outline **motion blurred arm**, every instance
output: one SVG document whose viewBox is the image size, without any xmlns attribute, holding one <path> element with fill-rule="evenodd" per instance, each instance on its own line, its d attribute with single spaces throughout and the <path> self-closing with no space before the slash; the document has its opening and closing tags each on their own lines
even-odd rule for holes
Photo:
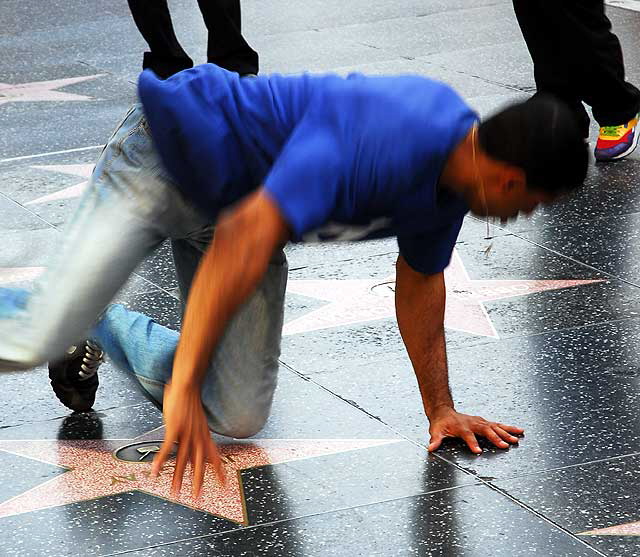
<svg viewBox="0 0 640 557">
<path fill-rule="evenodd" d="M 198 386 L 203 378 L 214 350 L 228 322 L 238 308 L 253 292 L 266 271 L 269 262 L 274 251 L 289 239 L 288 226 L 276 205 L 264 190 L 260 190 L 245 199 L 235 208 L 219 219 L 211 245 L 205 254 L 196 273 L 187 302 L 181 336 L 174 362 L 173 388 Z"/>
</svg>

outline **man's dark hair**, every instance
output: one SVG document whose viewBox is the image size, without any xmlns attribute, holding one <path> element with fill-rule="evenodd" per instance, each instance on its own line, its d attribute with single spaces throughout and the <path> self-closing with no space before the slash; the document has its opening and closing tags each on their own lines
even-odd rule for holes
<svg viewBox="0 0 640 557">
<path fill-rule="evenodd" d="M 527 101 L 514 104 L 502 110 L 480 124 L 478 131 L 478 137 L 481 148 L 491 157 L 518 167 L 526 173 L 527 188 L 554 194 L 566 193 L 575 190 L 583 184 L 586 174 L 589 160 L 588 147 L 574 114 L 564 102 L 550 95 L 536 94 Z"/>
</svg>

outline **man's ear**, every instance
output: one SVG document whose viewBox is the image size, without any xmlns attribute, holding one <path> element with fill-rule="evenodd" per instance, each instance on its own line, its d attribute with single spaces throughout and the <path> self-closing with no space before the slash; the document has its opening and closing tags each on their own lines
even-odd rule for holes
<svg viewBox="0 0 640 557">
<path fill-rule="evenodd" d="M 511 165 L 504 165 L 502 170 L 501 181 L 504 193 L 512 193 L 526 190 L 527 184 L 525 172 L 519 167 Z"/>
</svg>

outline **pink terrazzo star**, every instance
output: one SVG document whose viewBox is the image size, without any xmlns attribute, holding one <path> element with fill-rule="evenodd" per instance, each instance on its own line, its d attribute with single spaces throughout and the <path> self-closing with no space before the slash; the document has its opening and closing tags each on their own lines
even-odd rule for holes
<svg viewBox="0 0 640 557">
<path fill-rule="evenodd" d="M 42 81 L 16 84 L 0 83 L 0 105 L 11 102 L 30 102 L 53 101 L 85 101 L 92 100 L 92 97 L 81 95 L 57 91 L 59 88 L 91 80 L 104 76 L 105 74 L 97 74 L 95 75 L 68 78 L 46 81 Z"/>
<path fill-rule="evenodd" d="M 633 522 L 610 527 L 583 532 L 578 535 L 591 536 L 640 536 L 640 521 Z"/>
<path fill-rule="evenodd" d="M 95 164 L 75 164 L 73 165 L 44 165 L 32 166 L 32 168 L 53 172 L 61 173 L 86 179 L 79 183 L 50 194 L 39 197 L 26 203 L 26 205 L 31 205 L 79 197 L 84 191 L 88 184 L 87 180 L 91 175 Z"/>
<path fill-rule="evenodd" d="M 331 302 L 285 324 L 283 335 L 289 335 L 347 325 L 358 324 L 395 316 L 394 292 L 395 288 L 395 274 L 379 279 L 333 280 L 290 280 L 286 291 Z M 484 302 L 528 295 L 534 293 L 602 282 L 600 279 L 584 280 L 471 280 L 458 253 L 454 250 L 451 263 L 445 271 L 447 298 L 445 314 L 445 327 L 480 336 L 500 338 L 484 306 Z"/>
<path fill-rule="evenodd" d="M 0 285 L 23 282 L 32 281 L 43 273 L 45 269 L 44 267 L 0 267 Z"/>
<path fill-rule="evenodd" d="M 367 448 L 398 442 L 397 440 L 379 439 L 334 440 L 320 439 L 301 440 L 279 439 L 260 440 L 249 442 L 236 441 L 219 445 L 228 481 L 226 486 L 221 486 L 208 466 L 201 500 L 191 498 L 191 475 L 188 469 L 180 498 L 172 498 L 170 491 L 173 460 L 157 479 L 150 477 L 151 462 L 128 462 L 117 459 L 113 452 L 127 442 L 122 440 L 71 440 L 67 441 L 43 440 L 22 440 L 0 441 L 0 450 L 65 468 L 68 470 L 26 492 L 0 504 L 0 517 L 4 517 L 135 490 L 166 499 L 240 523 L 247 524 L 243 487 L 240 472 L 245 469 Z M 149 434 L 140 438 L 149 442 Z"/>
</svg>

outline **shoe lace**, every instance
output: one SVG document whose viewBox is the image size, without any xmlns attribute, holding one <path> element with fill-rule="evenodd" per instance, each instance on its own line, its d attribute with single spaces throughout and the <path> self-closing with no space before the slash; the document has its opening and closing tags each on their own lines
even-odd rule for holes
<svg viewBox="0 0 640 557">
<path fill-rule="evenodd" d="M 78 374 L 81 380 L 89 379 L 95 375 L 99 367 L 104 360 L 104 353 L 99 346 L 88 340 L 85 342 L 85 353 Z"/>
</svg>

